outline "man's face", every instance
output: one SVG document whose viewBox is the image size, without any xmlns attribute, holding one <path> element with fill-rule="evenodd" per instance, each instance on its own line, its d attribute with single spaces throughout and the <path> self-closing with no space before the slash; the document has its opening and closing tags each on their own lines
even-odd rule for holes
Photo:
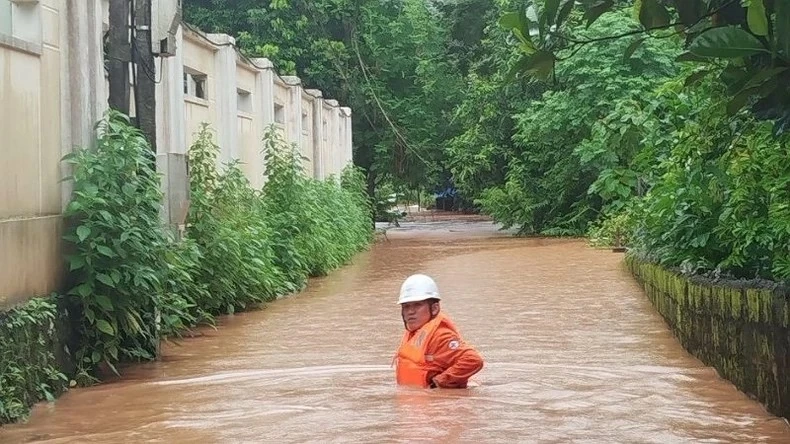
<svg viewBox="0 0 790 444">
<path fill-rule="evenodd" d="M 432 309 L 437 315 L 439 307 L 438 303 L 432 304 L 427 301 L 417 301 L 401 304 L 402 316 L 406 326 L 409 331 L 415 331 L 432 319 Z"/>
</svg>

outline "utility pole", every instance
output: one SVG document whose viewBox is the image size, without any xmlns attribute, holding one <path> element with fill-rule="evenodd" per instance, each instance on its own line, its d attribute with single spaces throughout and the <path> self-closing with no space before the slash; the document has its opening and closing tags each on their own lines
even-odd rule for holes
<svg viewBox="0 0 790 444">
<path fill-rule="evenodd" d="M 133 48 L 136 73 L 135 106 L 138 125 L 150 144 L 153 152 L 157 153 L 156 140 L 156 106 L 155 102 L 156 70 L 152 48 L 151 14 L 152 10 L 151 0 L 135 0 L 134 7 L 134 29 Z"/>
<path fill-rule="evenodd" d="M 156 136 L 156 67 L 152 50 L 152 0 L 134 0 L 132 49 L 135 66 L 135 110 L 137 125 L 149 143 L 154 154 L 157 155 Z M 161 319 L 161 307 L 157 304 L 154 308 L 155 329 L 154 352 L 155 357 L 160 357 Z M 163 204 L 167 205 L 167 199 Z"/>
<path fill-rule="evenodd" d="M 109 93 L 109 107 L 128 115 L 130 110 L 130 96 L 129 65 L 131 61 L 129 16 L 130 12 L 130 0 L 110 0 L 109 7 L 109 34 L 108 49 Z"/>
</svg>

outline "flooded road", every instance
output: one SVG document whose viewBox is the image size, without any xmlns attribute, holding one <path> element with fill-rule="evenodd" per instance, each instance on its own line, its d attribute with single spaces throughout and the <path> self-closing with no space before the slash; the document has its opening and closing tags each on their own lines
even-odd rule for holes
<svg viewBox="0 0 790 444">
<path fill-rule="evenodd" d="M 546 443 L 587 442 L 662 443 L 689 442 L 790 442 L 790 428 L 683 350 L 621 263 L 622 255 L 591 248 L 576 240 L 512 239 L 483 223 L 444 223 L 436 225 L 408 225 L 388 232 L 387 239 L 356 258 L 353 264 L 325 278 L 312 280 L 305 293 L 273 303 L 264 310 L 223 318 L 217 330 L 202 329 L 203 336 L 166 346 L 163 361 L 126 368 L 123 380 L 67 393 L 54 404 L 38 404 L 29 423 L 0 428 L 0 442 L 158 442 L 175 443 L 260 442 L 294 443 L 305 442 L 533 442 Z M 403 328 L 396 300 L 401 281 L 415 271 L 434 276 L 443 294 L 442 308 L 455 320 L 465 338 L 482 353 L 487 362 L 469 390 L 420 390 L 395 387 L 391 362 Z"/>
</svg>

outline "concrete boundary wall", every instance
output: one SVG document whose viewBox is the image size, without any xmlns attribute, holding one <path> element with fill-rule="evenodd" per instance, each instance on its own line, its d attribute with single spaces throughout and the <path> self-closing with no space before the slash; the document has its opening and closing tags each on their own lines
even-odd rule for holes
<svg viewBox="0 0 790 444">
<path fill-rule="evenodd" d="M 771 413 L 790 419 L 790 291 L 777 285 L 759 286 L 749 282 L 712 281 L 699 277 L 689 278 L 652 263 L 643 262 L 629 254 L 625 264 L 643 286 L 646 294 L 686 349 L 706 364 L 714 367 L 722 377 L 731 381 L 740 390 L 764 404 Z"/>
<path fill-rule="evenodd" d="M 95 125 L 108 108 L 108 80 L 105 72 L 103 38 L 108 26 L 109 0 L 39 0 L 10 2 L 11 16 L 0 20 L 0 204 L 0 309 L 61 289 L 64 275 L 63 224 L 61 213 L 70 200 L 71 186 L 64 178 L 72 173 L 60 160 L 64 154 L 93 145 Z M 202 122 L 209 124 L 222 151 L 220 164 L 237 158 L 254 188 L 264 185 L 263 129 L 275 122 L 290 143 L 295 143 L 302 155 L 305 174 L 320 180 L 338 173 L 352 161 L 351 110 L 332 100 L 326 100 L 320 91 L 305 89 L 300 78 L 281 76 L 267 58 L 249 59 L 238 52 L 232 35 L 204 33 L 181 21 L 180 0 L 153 0 L 154 43 L 166 40 L 166 51 L 156 59 L 157 168 L 163 175 L 162 186 L 166 197 L 162 213 L 163 221 L 175 225 L 182 223 L 188 210 L 189 197 L 186 152 Z"/>
<path fill-rule="evenodd" d="M 166 132 L 176 134 L 184 133 L 182 146 L 188 147 L 195 139 L 195 131 L 206 121 L 216 131 L 218 143 L 222 149 L 221 163 L 238 158 L 253 185 L 260 186 L 263 182 L 264 157 L 261 142 L 265 128 L 272 124 L 280 128 L 287 141 L 296 145 L 304 160 L 303 165 L 305 174 L 320 179 L 339 174 L 346 165 L 352 162 L 351 109 L 342 106 L 333 100 L 325 100 L 321 91 L 304 87 L 299 77 L 279 75 L 270 60 L 263 58 L 248 59 L 238 52 L 233 37 L 222 34 L 205 34 L 191 26 L 185 26 L 175 42 L 183 54 L 183 67 L 181 71 L 174 69 L 163 79 L 162 84 L 185 84 L 183 97 L 171 96 L 165 100 L 185 102 L 184 118 L 168 119 L 164 124 L 173 126 Z M 171 144 L 161 144 L 160 154 L 164 154 Z M 206 111 L 194 111 L 197 106 L 204 107 Z M 168 104 L 157 104 L 169 109 Z"/>
</svg>

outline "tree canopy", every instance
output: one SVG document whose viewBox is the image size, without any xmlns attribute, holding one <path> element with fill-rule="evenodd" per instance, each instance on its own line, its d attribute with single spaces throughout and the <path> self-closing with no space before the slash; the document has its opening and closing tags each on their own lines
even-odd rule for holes
<svg viewBox="0 0 790 444">
<path fill-rule="evenodd" d="M 790 278 L 790 214 L 787 128 L 790 120 L 790 3 L 772 0 L 444 0 L 192 0 L 185 3 L 187 19 L 207 31 L 233 33 L 247 54 L 272 58 L 281 71 L 301 76 L 306 83 L 354 107 L 355 162 L 367 172 L 368 192 L 396 189 L 434 191 L 451 185 L 478 209 L 524 234 L 555 235 L 586 235 L 596 244 L 624 243 L 653 260 L 692 271 L 781 279 Z"/>
</svg>

